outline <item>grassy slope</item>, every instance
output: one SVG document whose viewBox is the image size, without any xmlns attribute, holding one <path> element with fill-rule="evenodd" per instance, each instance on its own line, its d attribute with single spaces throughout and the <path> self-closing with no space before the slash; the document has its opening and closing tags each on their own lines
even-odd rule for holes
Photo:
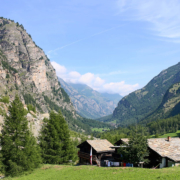
<svg viewBox="0 0 180 180">
<path fill-rule="evenodd" d="M 169 136 L 172 137 L 180 137 L 180 130 L 177 131 L 173 133 L 168 133 L 161 136 L 159 137 L 164 138 L 165 138 Z"/>
<path fill-rule="evenodd" d="M 172 133 L 168 133 L 161 136 L 159 137 L 164 138 L 165 138 L 169 136 L 172 137 L 180 137 L 180 130 L 176 131 L 178 132 Z"/>
<path fill-rule="evenodd" d="M 159 136 L 159 138 L 167 138 L 168 136 L 173 137 L 180 137 L 180 130 L 177 131 L 173 133 L 169 133 Z M 154 135 L 150 136 L 153 138 L 156 136 Z"/>
<path fill-rule="evenodd" d="M 121 179 L 126 180 L 131 179 L 142 180 L 146 179 L 147 180 L 158 179 L 165 180 L 172 179 L 174 180 L 179 179 L 180 169 L 180 167 L 167 168 L 161 169 L 153 169 L 131 168 L 120 168 L 122 167 L 114 168 L 101 168 L 94 166 L 75 166 L 55 165 L 45 165 L 41 168 L 36 170 L 31 174 L 15 178 L 4 178 L 7 180 L 11 180 L 9 179 L 16 180 L 14 179 L 23 180 L 57 180 L 61 179 L 76 180 L 96 180 L 94 179 L 103 180 L 114 180 Z"/>
</svg>

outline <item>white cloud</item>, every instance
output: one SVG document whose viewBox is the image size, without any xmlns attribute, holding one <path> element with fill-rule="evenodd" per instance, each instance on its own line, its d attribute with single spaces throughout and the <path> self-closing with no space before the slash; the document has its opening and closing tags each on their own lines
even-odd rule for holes
<svg viewBox="0 0 180 180">
<path fill-rule="evenodd" d="M 167 0 L 152 0 L 148 1 L 142 0 L 118 0 L 117 2 L 119 9 L 119 14 L 123 15 L 126 19 L 126 20 L 139 21 L 144 21 L 149 23 L 153 26 L 151 28 L 156 34 L 157 35 L 163 37 L 175 39 L 173 38 L 180 38 L 180 1 L 178 0 L 171 0 L 173 1 Z"/>
<path fill-rule="evenodd" d="M 56 69 L 57 76 L 58 76 L 67 82 L 85 84 L 96 90 L 100 92 L 117 93 L 118 93 L 123 96 L 128 94 L 133 91 L 137 90 L 139 88 L 139 84 L 135 84 L 133 85 L 127 84 L 123 81 L 119 82 L 116 82 L 106 83 L 104 79 L 100 78 L 99 76 L 92 73 L 80 74 L 79 72 L 75 71 L 70 71 L 70 72 L 63 66 L 55 62 L 52 62 L 53 67 Z"/>
<path fill-rule="evenodd" d="M 75 71 L 71 71 L 69 74 L 70 77 L 73 78 L 77 78 L 81 77 L 80 73 L 79 73 Z"/>
<path fill-rule="evenodd" d="M 55 69 L 58 77 L 59 76 L 66 74 L 67 70 L 65 67 L 53 61 L 52 63 L 51 61 L 51 63 Z"/>
<path fill-rule="evenodd" d="M 125 95 L 129 94 L 129 93 L 134 91 L 135 90 L 139 88 L 139 84 L 129 85 L 130 84 L 125 84 L 125 81 L 120 81 L 122 82 L 111 83 L 107 83 L 102 86 L 103 87 L 99 89 L 99 91 L 111 93 L 117 93 L 121 92 L 119 93 L 124 96 Z"/>
<path fill-rule="evenodd" d="M 95 77 L 94 78 L 94 74 L 90 73 L 85 73 L 87 74 L 81 75 L 81 77 L 79 79 L 80 82 L 85 84 L 89 84 L 87 85 L 91 84 Z"/>
<path fill-rule="evenodd" d="M 96 77 L 94 82 L 94 86 L 97 87 L 102 86 L 105 82 L 106 81 L 100 78 L 101 77 Z"/>
</svg>

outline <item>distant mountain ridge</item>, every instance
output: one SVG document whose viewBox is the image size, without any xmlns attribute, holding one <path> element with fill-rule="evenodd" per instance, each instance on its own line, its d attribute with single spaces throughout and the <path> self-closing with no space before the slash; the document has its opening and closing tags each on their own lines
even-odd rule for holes
<svg viewBox="0 0 180 180">
<path fill-rule="evenodd" d="M 146 117 L 151 113 L 152 113 L 159 107 L 166 92 L 172 85 L 178 82 L 180 82 L 180 63 L 179 63 L 175 65 L 168 68 L 168 69 L 164 70 L 158 75 L 151 80 L 145 87 L 139 90 L 133 92 L 121 99 L 118 104 L 113 113 L 112 118 L 104 120 L 107 122 L 116 121 L 116 122 L 119 126 L 124 125 L 128 125 L 139 122 Z"/>
<path fill-rule="evenodd" d="M 84 117 L 89 118 L 95 119 L 98 118 L 111 114 L 116 106 L 117 106 L 118 101 L 122 98 L 119 94 L 111 94 L 113 95 L 106 93 L 100 93 L 94 90 L 88 86 L 84 84 L 78 84 L 68 83 L 63 80 L 64 79 L 59 78 L 61 85 L 69 96 L 70 96 L 71 101 L 72 101 L 75 108 L 78 113 L 79 114 Z"/>
</svg>

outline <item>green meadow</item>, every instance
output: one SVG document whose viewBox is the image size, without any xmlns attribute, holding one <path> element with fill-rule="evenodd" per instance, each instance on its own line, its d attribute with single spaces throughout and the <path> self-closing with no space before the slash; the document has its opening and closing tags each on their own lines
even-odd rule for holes
<svg viewBox="0 0 180 180">
<path fill-rule="evenodd" d="M 180 137 L 180 130 L 177 131 L 173 133 L 169 133 L 162 135 L 161 135 L 157 138 L 167 138 L 168 136 L 173 137 Z M 156 135 L 152 135 L 151 138 L 154 138 L 155 136 Z"/>
<path fill-rule="evenodd" d="M 164 138 L 165 138 L 169 136 L 172 137 L 180 137 L 180 130 L 179 130 L 174 133 L 168 133 L 161 136 L 159 137 Z"/>
<path fill-rule="evenodd" d="M 159 169 L 151 169 L 139 168 L 117 167 L 112 167 L 108 168 L 108 167 L 86 166 L 80 166 L 60 165 L 45 165 L 40 168 L 35 170 L 30 174 L 24 175 L 17 177 L 11 178 L 9 177 L 4 179 L 7 180 L 60 180 L 58 179 L 65 180 L 97 180 L 115 180 L 119 179 L 126 180 L 152 180 L 156 179 L 167 180 L 179 180 L 180 178 L 180 167 L 175 167 Z"/>
</svg>

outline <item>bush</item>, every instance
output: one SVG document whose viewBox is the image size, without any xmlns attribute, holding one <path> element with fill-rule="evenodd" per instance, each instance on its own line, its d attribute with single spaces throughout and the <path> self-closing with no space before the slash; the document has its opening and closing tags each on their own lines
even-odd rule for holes
<svg viewBox="0 0 180 180">
<path fill-rule="evenodd" d="M 9 103 L 9 96 L 2 96 L 4 97 L 0 98 L 0 102 Z"/>
<path fill-rule="evenodd" d="M 8 69 L 10 72 L 17 73 L 18 71 L 14 68 L 10 66 L 8 62 L 4 61 L 2 61 L 2 65 L 4 69 Z"/>
<path fill-rule="evenodd" d="M 9 78 L 10 77 L 9 74 L 6 74 L 6 78 Z"/>
<path fill-rule="evenodd" d="M 36 108 L 31 104 L 29 104 L 27 105 L 28 111 L 34 111 L 32 112 L 36 113 Z"/>
</svg>

